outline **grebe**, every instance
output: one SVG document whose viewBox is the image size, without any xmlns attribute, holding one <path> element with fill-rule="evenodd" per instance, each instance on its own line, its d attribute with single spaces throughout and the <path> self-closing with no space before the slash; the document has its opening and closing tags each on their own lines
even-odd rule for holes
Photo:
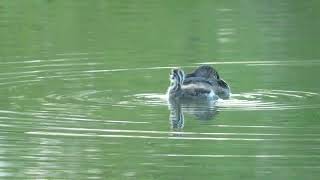
<svg viewBox="0 0 320 180">
<path fill-rule="evenodd" d="M 205 82 L 206 81 L 199 81 L 187 84 L 184 84 L 185 76 L 185 74 L 182 69 L 173 69 L 170 74 L 170 82 L 171 82 L 167 92 L 169 98 L 215 98 L 215 94 L 210 84 Z"/>
<path fill-rule="evenodd" d="M 191 73 L 186 75 L 186 80 L 185 78 L 184 84 L 188 84 L 196 82 L 204 82 L 209 83 L 212 87 L 215 93 L 219 98 L 224 99 L 228 99 L 230 96 L 231 91 L 229 85 L 222 79 L 220 77 L 218 73 L 213 67 L 206 65 L 202 65 L 196 69 Z"/>
<path fill-rule="evenodd" d="M 191 73 L 186 75 L 186 78 L 196 77 L 200 77 L 208 79 L 220 79 L 220 77 L 218 73 L 215 69 L 210 66 L 206 65 L 202 65 L 200 66 Z"/>
<path fill-rule="evenodd" d="M 204 98 L 215 99 L 219 98 L 224 99 L 228 99 L 230 96 L 230 88 L 226 82 L 222 79 L 220 77 L 217 71 L 210 66 L 204 65 L 198 68 L 193 72 L 189 74 L 185 75 L 184 71 L 181 69 L 173 69 L 170 74 L 170 80 L 171 82 L 167 92 L 169 98 L 177 97 L 180 98 Z"/>
</svg>

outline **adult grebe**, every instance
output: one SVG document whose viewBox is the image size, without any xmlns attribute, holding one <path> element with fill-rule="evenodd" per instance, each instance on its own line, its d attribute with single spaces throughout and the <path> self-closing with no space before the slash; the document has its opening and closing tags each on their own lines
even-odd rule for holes
<svg viewBox="0 0 320 180">
<path fill-rule="evenodd" d="M 228 99 L 230 96 L 231 91 L 229 85 L 222 79 L 221 78 L 217 71 L 212 67 L 207 65 L 202 65 L 189 74 L 187 74 L 185 79 L 184 84 L 187 84 L 199 82 L 204 82 L 209 83 L 212 87 L 215 93 L 219 98 L 224 99 Z"/>
<path fill-rule="evenodd" d="M 196 77 L 200 77 L 208 79 L 220 79 L 220 77 L 218 73 L 215 69 L 210 66 L 206 65 L 202 65 L 200 66 L 191 73 L 186 75 L 186 78 Z"/>
<path fill-rule="evenodd" d="M 183 83 L 185 79 L 185 74 L 182 69 L 173 69 L 170 74 L 170 82 L 171 82 L 167 92 L 169 98 L 215 98 L 215 94 L 210 84 L 204 81 L 199 81 L 187 84 L 183 84 Z"/>
<path fill-rule="evenodd" d="M 170 98 L 174 97 L 197 98 L 202 97 L 217 99 L 215 98 L 228 99 L 230 96 L 230 88 L 226 82 L 222 79 L 220 77 L 217 71 L 210 66 L 204 65 L 198 68 L 193 72 L 189 74 L 185 75 L 182 69 L 173 69 L 170 74 L 170 79 L 171 83 L 168 89 L 168 94 Z"/>
</svg>

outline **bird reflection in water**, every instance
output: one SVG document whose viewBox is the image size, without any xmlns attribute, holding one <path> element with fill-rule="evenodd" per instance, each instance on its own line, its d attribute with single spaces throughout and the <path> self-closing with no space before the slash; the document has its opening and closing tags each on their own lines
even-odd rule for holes
<svg viewBox="0 0 320 180">
<path fill-rule="evenodd" d="M 203 100 L 174 99 L 169 99 L 169 105 L 168 105 L 170 113 L 169 118 L 172 130 L 176 132 L 180 132 L 184 128 L 185 122 L 184 118 L 184 114 L 188 114 L 193 116 L 197 119 L 203 121 L 213 120 L 214 118 L 218 113 L 216 103 L 217 101 L 207 100 Z"/>
</svg>

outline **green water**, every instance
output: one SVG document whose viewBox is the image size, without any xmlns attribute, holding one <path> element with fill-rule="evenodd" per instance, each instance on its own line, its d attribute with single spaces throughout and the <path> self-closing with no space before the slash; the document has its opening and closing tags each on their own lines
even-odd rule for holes
<svg viewBox="0 0 320 180">
<path fill-rule="evenodd" d="M 317 179 L 320 174 L 320 84 L 318 79 L 320 63 L 319 39 L 320 25 L 320 1 L 281 0 L 261 1 L 250 0 L 242 1 L 201 0 L 197 1 L 151 1 L 143 0 L 139 1 L 31 0 L 27 1 L 1 0 L 0 5 L 0 179 L 198 179 Z M 231 100 L 220 100 L 207 104 L 195 103 L 174 105 L 168 104 L 164 96 L 169 83 L 168 74 L 171 68 L 178 66 L 189 72 L 200 64 L 213 65 L 232 88 Z M 175 122 L 177 112 L 185 118 Z"/>
</svg>

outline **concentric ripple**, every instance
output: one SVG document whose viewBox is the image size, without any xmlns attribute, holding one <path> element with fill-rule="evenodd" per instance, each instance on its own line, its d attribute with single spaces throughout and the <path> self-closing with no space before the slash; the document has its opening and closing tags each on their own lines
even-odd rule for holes
<svg viewBox="0 0 320 180">
<path fill-rule="evenodd" d="M 66 88 L 71 90 L 69 91 L 61 90 L 55 87 L 44 93 L 36 99 L 32 97 L 33 102 L 39 100 L 50 103 L 63 104 L 66 102 L 76 104 L 88 104 L 96 106 L 106 105 L 124 107 L 135 107 L 138 105 L 159 106 L 168 105 L 166 96 L 162 93 L 136 93 L 130 90 L 130 83 L 121 87 L 115 87 L 112 82 L 109 87 L 96 88 L 94 84 L 88 84 L 92 81 L 100 80 L 103 84 L 106 81 L 123 81 L 122 74 L 132 74 L 133 71 L 136 76 L 135 81 L 144 81 L 146 70 L 151 78 L 154 71 L 166 71 L 160 74 L 168 73 L 166 72 L 174 66 L 168 66 L 112 68 L 106 67 L 102 60 L 106 57 L 104 52 L 94 52 L 90 53 L 84 52 L 77 52 L 73 53 L 65 53 L 57 54 L 51 59 L 46 59 L 26 57 L 9 57 L 10 61 L 3 57 L 0 65 L 14 67 L 0 73 L 0 89 L 8 89 L 11 93 L 8 98 L 23 100 L 28 100 L 28 96 L 25 95 L 29 90 L 47 86 L 49 84 L 58 82 L 65 87 L 70 83 L 74 82 L 77 87 L 71 86 Z M 219 100 L 213 105 L 220 110 L 277 110 L 294 109 L 319 108 L 320 104 L 315 102 L 319 99 L 319 93 L 305 91 L 256 89 L 250 92 L 233 93 L 229 100 Z M 302 61 L 223 61 L 219 62 L 205 62 L 182 66 L 184 68 L 193 68 L 201 64 L 234 65 L 255 65 L 260 66 L 267 65 L 300 65 Z M 303 65 L 320 65 L 318 60 L 303 61 Z M 84 87 L 78 84 L 85 80 Z M 88 62 L 89 58 L 93 61 Z"/>
<path fill-rule="evenodd" d="M 225 111 L 242 110 L 246 111 L 257 110 L 277 110 L 296 109 L 319 108 L 320 104 L 310 104 L 309 99 L 316 99 L 320 100 L 320 94 L 313 92 L 300 91 L 286 90 L 274 90 L 258 89 L 252 92 L 246 92 L 237 94 L 232 94 L 230 99 L 226 100 L 219 99 L 214 105 L 221 110 Z M 166 98 L 164 94 L 137 94 L 133 96 L 136 98 L 133 102 L 152 106 L 157 105 L 166 105 L 167 103 Z"/>
</svg>

